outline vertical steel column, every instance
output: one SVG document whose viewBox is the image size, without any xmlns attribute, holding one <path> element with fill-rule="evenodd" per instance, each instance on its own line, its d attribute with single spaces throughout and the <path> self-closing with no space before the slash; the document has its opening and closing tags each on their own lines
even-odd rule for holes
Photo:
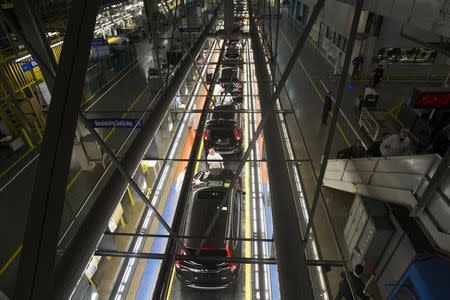
<svg viewBox="0 0 450 300">
<path fill-rule="evenodd" d="M 34 5 L 35 1 L 23 0 L 12 0 L 14 6 L 14 10 L 18 18 L 19 23 L 20 23 L 24 38 L 27 40 L 28 44 L 32 46 L 32 51 L 29 49 L 34 59 L 38 62 L 45 80 L 50 91 L 52 91 L 56 74 L 57 64 L 46 35 L 45 29 L 42 23 L 39 13 Z"/>
<path fill-rule="evenodd" d="M 32 198 L 29 211 L 15 293 L 15 299 L 50 299 L 54 288 L 54 271 L 57 243 L 64 204 L 66 186 L 78 115 L 79 114 L 83 88 L 96 16 L 100 0 L 79 0 L 72 3 L 61 59 L 57 73 L 56 82 L 49 111 L 44 139 L 41 146 L 40 158 L 34 185 Z"/>
<path fill-rule="evenodd" d="M 273 94 L 270 88 L 271 81 L 261 42 L 252 12 L 250 13 L 252 45 L 255 63 L 261 107 L 263 111 L 263 118 L 253 139 L 257 138 L 264 125 L 264 131 L 271 197 L 275 242 L 279 272 L 281 297 L 285 299 L 313 299 L 312 287 L 308 276 L 309 272 L 306 262 L 305 245 L 301 238 L 301 232 L 298 222 L 293 194 L 286 191 L 292 191 L 290 184 L 284 179 L 290 177 L 286 166 L 280 133 L 274 111 L 274 106 L 287 79 L 294 66 L 302 48 L 323 5 L 325 0 L 319 0 L 316 4 L 310 18 L 282 75 L 278 86 Z"/>
<path fill-rule="evenodd" d="M 128 183 L 119 170 L 115 170 L 109 179 L 105 183 L 105 187 L 100 194 L 80 226 L 78 231 L 73 238 L 58 265 L 56 271 L 55 298 L 59 300 L 68 298 L 78 282 L 80 277 L 94 252 L 104 232 L 110 218 L 126 190 Z M 210 22 L 199 37 L 193 44 L 189 50 L 191 55 L 185 54 L 181 61 L 168 86 L 160 96 L 145 110 L 152 110 L 151 114 L 129 147 L 120 163 L 130 175 L 133 175 L 148 148 L 151 141 L 154 135 L 163 121 L 165 116 L 171 105 L 173 98 L 187 75 L 193 62 L 193 58 L 196 57 L 204 43 L 215 21 L 217 14 L 217 9 L 214 16 Z"/>
<path fill-rule="evenodd" d="M 224 30 L 226 34 L 231 34 L 233 30 L 234 24 L 234 2 L 230 0 L 223 0 L 224 14 Z"/>
<path fill-rule="evenodd" d="M 356 0 L 355 9 L 351 27 L 351 29 L 346 51 L 342 73 L 339 84 L 334 107 L 328 135 L 322 160 L 321 166 L 314 195 L 313 202 L 311 209 L 309 221 L 306 228 L 304 240 L 306 242 L 310 233 L 318 203 L 319 196 L 322 185 L 333 139 L 336 127 L 337 120 L 343 99 L 343 94 L 351 59 L 351 57 L 355 41 L 363 4 L 363 0 Z"/>
</svg>

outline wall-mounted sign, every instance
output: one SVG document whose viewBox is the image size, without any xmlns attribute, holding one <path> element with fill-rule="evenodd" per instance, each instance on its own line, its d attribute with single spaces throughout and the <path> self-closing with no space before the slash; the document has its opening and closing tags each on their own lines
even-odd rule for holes
<svg viewBox="0 0 450 300">
<path fill-rule="evenodd" d="M 143 122 L 138 119 L 130 118 L 129 119 L 117 118 L 102 118 L 98 119 L 89 119 L 89 121 L 92 127 L 97 128 L 135 128 L 133 127 L 141 128 L 143 124 L 141 123 Z"/>
<path fill-rule="evenodd" d="M 33 69 L 34 67 L 38 66 L 37 62 L 33 60 L 31 61 L 25 62 L 21 64 L 21 69 L 22 67 L 23 72 L 26 72 Z"/>
<path fill-rule="evenodd" d="M 415 88 L 413 92 L 412 103 L 411 101 L 411 106 L 415 108 L 445 108 L 450 109 L 450 89 L 443 89 L 429 90 L 425 91 Z"/>
</svg>

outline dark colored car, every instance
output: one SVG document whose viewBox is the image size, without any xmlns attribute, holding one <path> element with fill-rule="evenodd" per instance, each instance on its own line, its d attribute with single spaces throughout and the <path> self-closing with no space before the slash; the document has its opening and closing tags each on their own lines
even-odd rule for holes
<svg viewBox="0 0 450 300">
<path fill-rule="evenodd" d="M 220 83 L 224 89 L 225 94 L 230 93 L 233 97 L 234 102 L 242 103 L 243 97 L 242 98 L 243 86 L 241 80 L 241 74 L 242 74 L 241 70 L 238 66 L 230 67 L 224 66 L 221 70 L 220 77 L 219 75 L 218 83 Z"/>
<path fill-rule="evenodd" d="M 241 69 L 237 67 L 231 67 L 225 66 L 221 68 L 221 69 L 219 77 L 218 82 L 222 84 L 231 84 L 236 82 L 240 82 L 241 76 Z"/>
<path fill-rule="evenodd" d="M 185 259 L 179 257 L 176 261 L 176 275 L 179 280 L 188 287 L 202 289 L 221 289 L 233 286 L 239 277 L 240 263 L 220 261 L 220 258 L 241 257 L 241 241 L 226 239 L 241 237 L 241 213 L 243 205 L 242 192 L 240 186 L 241 178 L 238 185 L 231 188 L 227 198 L 225 198 L 235 173 L 227 169 L 212 169 L 199 172 L 194 177 L 194 182 L 188 198 L 186 213 L 182 227 L 182 235 L 195 237 L 204 236 L 210 222 L 214 217 L 221 204 L 223 204 L 216 222 L 212 229 L 211 239 L 206 239 L 203 244 L 200 238 L 184 239 L 180 242 L 184 245 L 178 249 L 178 256 L 190 256 Z M 201 260 L 209 257 L 215 260 Z"/>
<path fill-rule="evenodd" d="M 236 59 L 241 58 L 242 54 L 243 47 L 244 43 L 240 40 L 228 40 L 226 44 L 225 54 L 225 58 L 234 59 Z"/>
<path fill-rule="evenodd" d="M 224 58 L 222 60 L 222 65 L 225 67 L 239 67 L 242 71 L 243 69 L 243 60 L 241 56 L 229 55 L 227 56 L 225 52 Z"/>
<path fill-rule="evenodd" d="M 214 108 L 215 112 L 210 113 L 206 122 L 203 136 L 205 148 L 206 151 L 213 147 L 219 154 L 236 154 L 242 152 L 242 142 L 243 120 L 242 113 L 238 110 L 241 110 L 241 104 L 234 104 L 217 106 Z"/>
</svg>

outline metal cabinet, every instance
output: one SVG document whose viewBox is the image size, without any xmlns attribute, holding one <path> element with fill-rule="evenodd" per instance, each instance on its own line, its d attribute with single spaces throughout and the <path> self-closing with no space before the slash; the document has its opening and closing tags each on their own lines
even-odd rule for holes
<svg viewBox="0 0 450 300">
<path fill-rule="evenodd" d="M 394 227 L 388 217 L 389 213 L 383 202 L 357 195 L 354 199 L 344 231 L 344 237 L 352 265 L 363 263 L 367 271 L 371 272 L 376 265 L 394 231 Z"/>
</svg>

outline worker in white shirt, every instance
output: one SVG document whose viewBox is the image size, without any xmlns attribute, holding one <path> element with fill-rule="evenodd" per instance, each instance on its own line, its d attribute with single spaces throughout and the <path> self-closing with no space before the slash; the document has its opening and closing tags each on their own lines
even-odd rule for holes
<svg viewBox="0 0 450 300">
<path fill-rule="evenodd" d="M 223 90 L 222 86 L 219 84 L 215 84 L 213 91 L 212 101 L 216 105 L 220 104 L 222 96 Z"/>
<path fill-rule="evenodd" d="M 220 154 L 216 152 L 214 148 L 210 148 L 208 152 L 207 159 L 209 168 L 211 169 L 214 168 L 223 168 L 223 158 Z"/>
<path fill-rule="evenodd" d="M 381 154 L 385 157 L 390 156 L 400 156 L 411 155 L 413 154 L 411 148 L 411 142 L 408 136 L 408 128 L 401 128 L 399 134 L 392 135 L 383 141 L 380 146 L 380 150 Z"/>
</svg>

